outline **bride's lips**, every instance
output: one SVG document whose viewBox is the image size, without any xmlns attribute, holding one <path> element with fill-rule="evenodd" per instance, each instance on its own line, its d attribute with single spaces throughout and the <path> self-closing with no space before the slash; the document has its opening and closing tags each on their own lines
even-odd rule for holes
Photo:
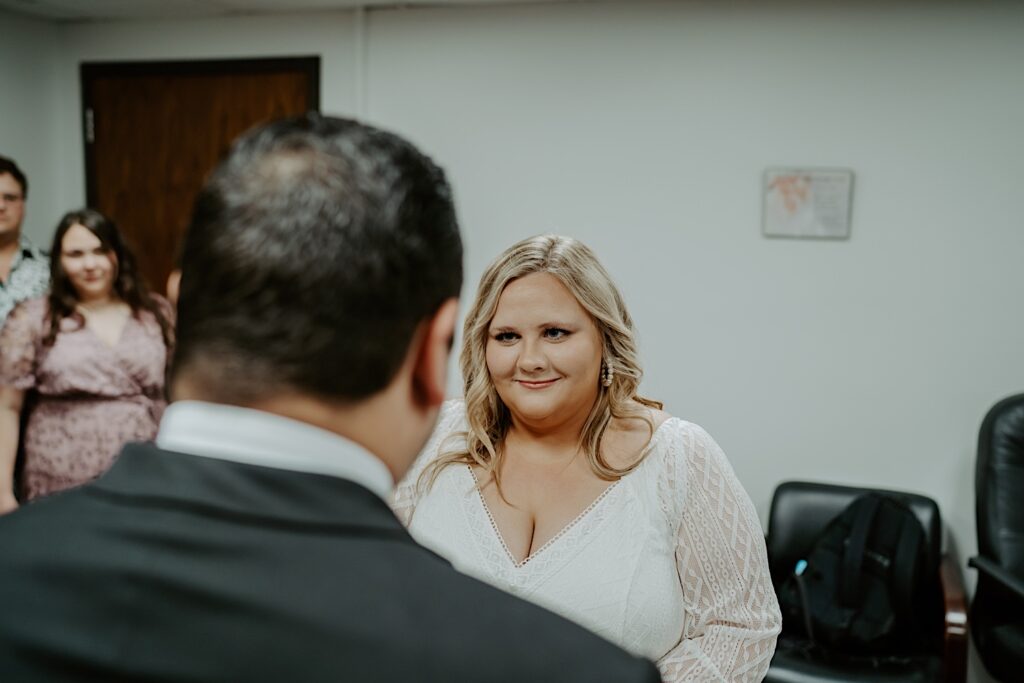
<svg viewBox="0 0 1024 683">
<path fill-rule="evenodd" d="M 554 377 L 554 379 L 534 381 L 526 380 L 514 380 L 526 389 L 542 389 L 552 385 L 559 379 Z"/>
</svg>

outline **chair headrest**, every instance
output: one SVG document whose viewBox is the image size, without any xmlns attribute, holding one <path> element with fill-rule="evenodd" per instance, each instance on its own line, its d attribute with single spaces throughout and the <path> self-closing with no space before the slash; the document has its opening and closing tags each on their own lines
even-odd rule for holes
<svg viewBox="0 0 1024 683">
<path fill-rule="evenodd" d="M 942 548 L 942 523 L 938 506 L 935 501 L 924 495 L 883 489 L 843 486 L 823 483 L 793 481 L 780 484 L 773 495 L 768 526 L 767 542 L 773 580 L 777 583 L 790 574 L 799 559 L 805 558 L 828 523 L 858 497 L 866 493 L 874 492 L 889 495 L 908 505 L 918 518 L 925 533 L 926 555 L 930 574 L 938 569 Z"/>
<path fill-rule="evenodd" d="M 980 427 L 975 476 L 976 518 L 979 552 L 1019 576 L 1024 576 L 1024 393 L 1001 400 L 987 414 Z"/>
</svg>

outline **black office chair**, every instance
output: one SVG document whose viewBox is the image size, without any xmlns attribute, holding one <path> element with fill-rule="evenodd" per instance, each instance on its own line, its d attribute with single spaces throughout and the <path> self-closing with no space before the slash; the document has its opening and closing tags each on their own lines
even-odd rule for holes
<svg viewBox="0 0 1024 683">
<path fill-rule="evenodd" d="M 806 482 L 785 482 L 777 487 L 772 500 L 766 540 L 773 583 L 777 593 L 799 559 L 806 558 L 815 541 L 829 522 L 859 496 L 872 491 L 893 496 L 908 505 L 919 519 L 925 532 L 927 576 L 931 577 L 925 597 L 934 610 L 921 618 L 927 632 L 912 647 L 884 659 L 844 657 L 829 657 L 811 647 L 796 625 L 784 623 L 777 649 L 765 681 L 769 683 L 808 683 L 815 682 L 858 683 L 862 682 L 905 683 L 965 682 L 967 657 L 966 608 L 962 575 L 956 561 L 942 553 L 942 522 L 937 504 L 928 497 L 911 493 Z"/>
<path fill-rule="evenodd" d="M 1000 401 L 987 414 L 980 429 L 975 478 L 977 539 L 979 555 L 970 560 L 969 565 L 979 570 L 978 581 L 971 612 L 973 638 L 981 661 L 992 676 L 1005 683 L 1024 681 L 1024 393 Z"/>
</svg>

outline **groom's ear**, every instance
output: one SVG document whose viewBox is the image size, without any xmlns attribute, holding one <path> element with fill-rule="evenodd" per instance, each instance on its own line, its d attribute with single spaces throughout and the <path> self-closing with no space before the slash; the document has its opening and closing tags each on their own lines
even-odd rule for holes
<svg viewBox="0 0 1024 683">
<path fill-rule="evenodd" d="M 415 358 L 412 376 L 413 400 L 422 408 L 430 409 L 439 406 L 445 399 L 448 362 L 453 342 L 458 309 L 458 300 L 450 297 L 424 323 L 423 331 Z"/>
</svg>

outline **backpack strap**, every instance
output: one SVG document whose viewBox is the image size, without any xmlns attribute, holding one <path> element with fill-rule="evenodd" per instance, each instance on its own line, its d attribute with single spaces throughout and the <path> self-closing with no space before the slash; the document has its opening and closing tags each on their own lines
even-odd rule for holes
<svg viewBox="0 0 1024 683">
<path fill-rule="evenodd" d="M 891 599 L 895 606 L 898 623 L 906 625 L 912 623 L 913 607 L 911 598 L 915 589 L 914 583 L 918 573 L 918 565 L 923 535 L 921 524 L 912 511 L 908 510 L 901 526 L 897 548 L 894 557 L 894 566 L 891 581 L 892 592 Z"/>
<path fill-rule="evenodd" d="M 840 586 L 840 604 L 847 606 L 853 606 L 857 604 L 859 599 L 861 568 L 862 569 L 867 538 L 880 503 L 880 498 L 872 494 L 868 494 L 859 499 L 848 542 L 844 544 L 842 563 L 842 574 Z"/>
</svg>

